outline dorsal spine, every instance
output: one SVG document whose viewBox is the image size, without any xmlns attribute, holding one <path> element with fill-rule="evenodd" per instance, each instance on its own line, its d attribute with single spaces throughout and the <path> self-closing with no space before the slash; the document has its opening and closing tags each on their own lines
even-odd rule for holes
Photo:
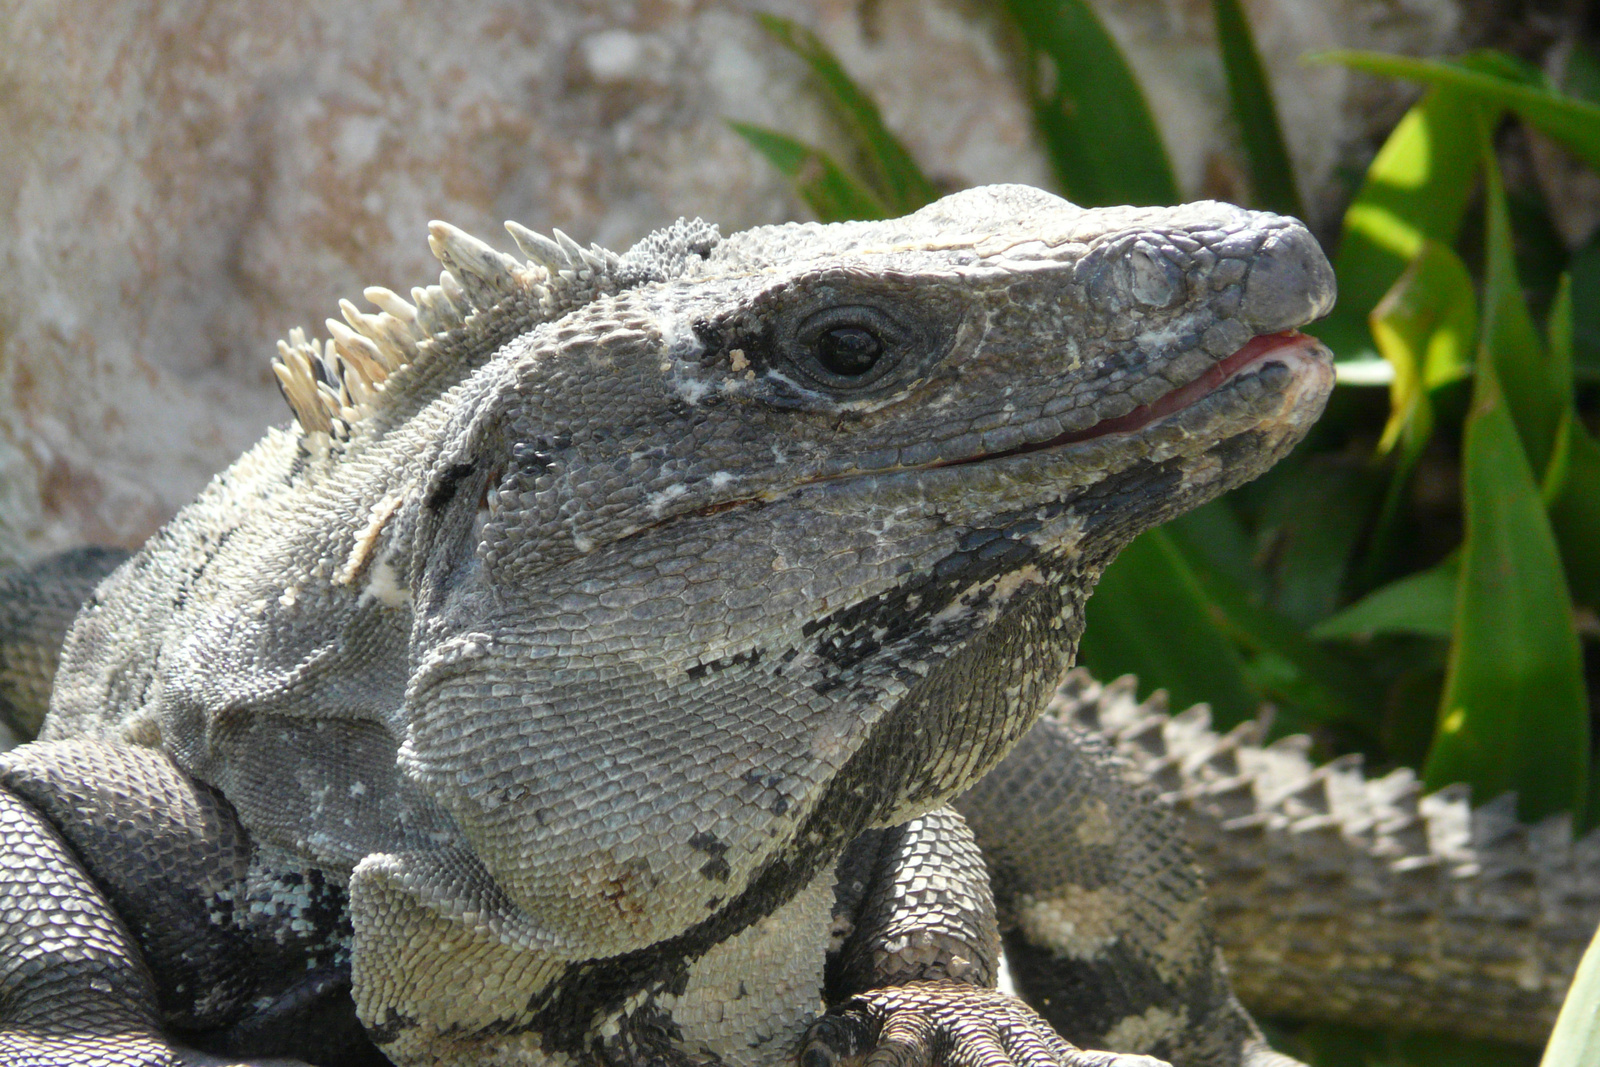
<svg viewBox="0 0 1600 1067">
<path fill-rule="evenodd" d="M 519 315 L 523 331 L 555 318 L 615 288 L 620 256 L 595 244 L 585 248 L 557 229 L 550 238 L 510 221 L 505 226 L 528 259 L 523 262 L 446 222 L 434 221 L 429 224 L 429 247 L 444 268 L 437 285 L 411 289 L 411 303 L 384 287 L 368 287 L 363 294 L 379 313 L 365 313 L 347 299 L 339 302 L 344 321 L 325 320 L 330 338 L 319 343 L 297 327 L 279 345 L 271 366 L 302 432 L 321 450 L 348 439 L 353 424 L 380 404 L 390 378 L 440 350 L 453 332 L 471 326 L 475 317 L 498 308 Z"/>
</svg>

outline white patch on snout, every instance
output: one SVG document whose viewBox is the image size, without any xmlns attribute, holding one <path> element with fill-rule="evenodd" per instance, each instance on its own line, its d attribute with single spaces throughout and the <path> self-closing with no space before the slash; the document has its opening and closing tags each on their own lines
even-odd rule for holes
<svg viewBox="0 0 1600 1067">
<path fill-rule="evenodd" d="M 685 402 L 691 406 L 695 406 L 714 389 L 709 382 L 684 371 L 684 364 L 675 362 L 669 381 L 670 387 Z"/>
<path fill-rule="evenodd" d="M 660 331 L 664 353 L 668 359 L 676 361 L 691 360 L 704 353 L 704 344 L 694 330 L 690 321 L 682 317 L 666 317 L 662 323 Z"/>
<path fill-rule="evenodd" d="M 681 483 L 676 483 L 651 494 L 647 498 L 647 507 L 652 518 L 659 518 L 665 509 L 671 502 L 687 495 L 687 487 Z"/>
<path fill-rule="evenodd" d="M 769 368 L 763 376 L 786 386 L 809 397 L 820 399 L 826 399 L 825 395 L 804 385 L 774 369 Z"/>
<path fill-rule="evenodd" d="M 1179 317 L 1159 326 L 1139 333 L 1132 339 L 1132 343 L 1140 350 L 1153 353 L 1167 351 L 1177 348 L 1184 338 L 1196 332 L 1195 315 L 1191 313 Z"/>
</svg>

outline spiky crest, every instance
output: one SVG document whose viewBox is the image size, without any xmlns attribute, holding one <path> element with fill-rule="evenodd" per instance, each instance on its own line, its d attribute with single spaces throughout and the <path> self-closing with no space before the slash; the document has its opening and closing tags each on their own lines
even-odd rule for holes
<svg viewBox="0 0 1600 1067">
<path fill-rule="evenodd" d="M 1318 766 L 1310 759 L 1311 739 L 1297 734 L 1266 744 L 1264 724 L 1250 720 L 1219 736 L 1204 704 L 1172 716 L 1161 692 L 1140 703 L 1132 676 L 1101 685 L 1080 669 L 1066 677 L 1047 713 L 1067 727 L 1107 738 L 1188 822 L 1191 841 L 1212 882 L 1219 933 L 1234 963 L 1235 989 L 1252 1009 L 1309 1018 L 1324 1017 L 1328 970 L 1304 962 L 1323 957 L 1350 972 L 1341 986 L 1375 1025 L 1409 1028 L 1431 1026 L 1506 1040 L 1542 1042 L 1600 912 L 1600 829 L 1575 837 L 1571 818 L 1562 813 L 1528 825 L 1517 820 L 1515 795 L 1504 795 L 1475 807 L 1467 786 L 1448 786 L 1426 796 L 1414 772 L 1403 768 L 1369 778 L 1355 753 Z M 1478 951 L 1500 952 L 1480 977 L 1468 961 Z M 1498 926 L 1510 931 L 1496 942 L 1484 932 Z M 1504 955 L 1503 945 L 1521 946 L 1514 956 Z M 1428 992 L 1449 986 L 1448 998 Z"/>
<path fill-rule="evenodd" d="M 352 424 L 380 404 L 390 378 L 437 353 L 450 342 L 452 331 L 472 330 L 484 313 L 518 316 L 523 330 L 554 319 L 604 294 L 636 284 L 645 277 L 636 269 L 620 271 L 624 258 L 595 244 L 585 248 L 557 229 L 552 240 L 511 221 L 505 226 L 529 261 L 523 262 L 446 222 L 429 223 L 429 247 L 444 268 L 437 285 L 411 289 L 411 303 L 384 287 L 368 287 L 363 294 L 379 313 L 365 313 L 348 300 L 339 301 L 344 321 L 326 319 L 329 340 L 311 341 L 300 327 L 291 330 L 287 341 L 279 340 L 272 366 L 282 391 L 304 434 L 319 450 L 348 439 Z M 680 220 L 677 228 L 716 239 L 715 230 L 696 220 L 692 225 Z M 508 323 L 496 320 L 501 333 Z"/>
</svg>

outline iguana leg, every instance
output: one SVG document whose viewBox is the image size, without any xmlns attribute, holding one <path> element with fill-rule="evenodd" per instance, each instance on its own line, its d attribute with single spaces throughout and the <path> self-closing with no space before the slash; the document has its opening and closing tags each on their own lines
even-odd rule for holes
<svg viewBox="0 0 1600 1067">
<path fill-rule="evenodd" d="M 0 1062 L 31 1067 L 68 1067 L 93 1063 L 107 1067 L 175 1067 L 177 1061 L 160 1035 L 153 982 L 130 935 L 56 831 L 25 802 L 0 789 L 0 844 L 5 860 L 0 869 Z"/>
<path fill-rule="evenodd" d="M 994 988 L 1000 942 L 983 859 L 959 814 L 942 808 L 899 827 L 865 833 L 853 843 L 839 863 L 833 930 L 840 943 L 830 952 L 827 973 L 828 1012 L 809 1029 L 801 1052 L 800 1067 L 934 1067 L 1160 1067 L 1153 1058 L 1081 1051 L 1065 1041 L 1025 1003 Z"/>
<path fill-rule="evenodd" d="M 834 1002 L 862 990 L 917 981 L 952 980 L 990 988 L 995 985 L 1001 944 L 984 862 L 960 816 L 946 807 L 898 827 L 864 832 L 839 861 L 833 924 L 839 944 L 830 951 L 827 973 L 828 1000 Z"/>
<path fill-rule="evenodd" d="M 1142 1051 L 1169 1058 L 1180 1067 L 1288 1067 L 1296 1062 L 1272 1052 L 1230 989 L 1203 895 L 1204 886 L 1177 819 L 1138 774 L 1099 737 L 1070 730 L 1048 718 L 1042 719 L 1003 762 L 957 802 L 989 864 L 1010 970 L 1018 991 L 1071 1041 L 1090 1046 Z"/>
<path fill-rule="evenodd" d="M 348 925 L 342 886 L 270 853 L 266 863 L 219 794 L 187 776 L 161 751 L 80 740 L 23 746 L 0 756 L 0 794 L 6 801 L 6 908 L 0 911 L 0 963 L 14 988 L 0 1002 L 5 1041 L 37 1043 L 43 1031 L 56 1050 L 29 1060 L 41 1067 L 99 1062 L 116 1067 L 166 1067 L 179 1054 L 161 1039 L 164 1032 L 196 1047 L 230 1055 L 289 1055 L 317 1063 L 346 1065 L 383 1063 L 357 1024 L 349 994 Z"/>
</svg>

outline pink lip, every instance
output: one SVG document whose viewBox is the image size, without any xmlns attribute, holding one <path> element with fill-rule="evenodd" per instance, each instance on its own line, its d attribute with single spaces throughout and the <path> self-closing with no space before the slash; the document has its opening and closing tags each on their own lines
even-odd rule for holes
<svg viewBox="0 0 1600 1067">
<path fill-rule="evenodd" d="M 1271 353 L 1287 348 L 1304 346 L 1310 339 L 1299 331 L 1292 329 L 1255 337 L 1230 356 L 1220 361 L 1195 380 L 1164 395 L 1151 403 L 1139 406 L 1124 415 L 1103 420 L 1083 430 L 1065 433 L 1049 440 L 1001 452 L 990 453 L 961 460 L 936 463 L 932 466 L 948 466 L 988 460 L 1043 450 L 1112 434 L 1136 431 L 1163 417 L 1186 407 L 1215 390 L 1227 380 L 1251 364 L 1264 361 Z"/>
<path fill-rule="evenodd" d="M 1064 434 L 1038 447 L 1050 447 L 1089 439 L 1109 434 L 1137 430 L 1162 417 L 1184 408 L 1213 391 L 1229 378 L 1250 364 L 1261 361 L 1273 351 L 1302 343 L 1308 338 L 1297 330 L 1288 330 L 1254 337 L 1233 354 L 1214 365 L 1197 379 L 1166 394 L 1149 404 L 1141 405 L 1124 415 L 1104 420 L 1083 430 Z"/>
</svg>

